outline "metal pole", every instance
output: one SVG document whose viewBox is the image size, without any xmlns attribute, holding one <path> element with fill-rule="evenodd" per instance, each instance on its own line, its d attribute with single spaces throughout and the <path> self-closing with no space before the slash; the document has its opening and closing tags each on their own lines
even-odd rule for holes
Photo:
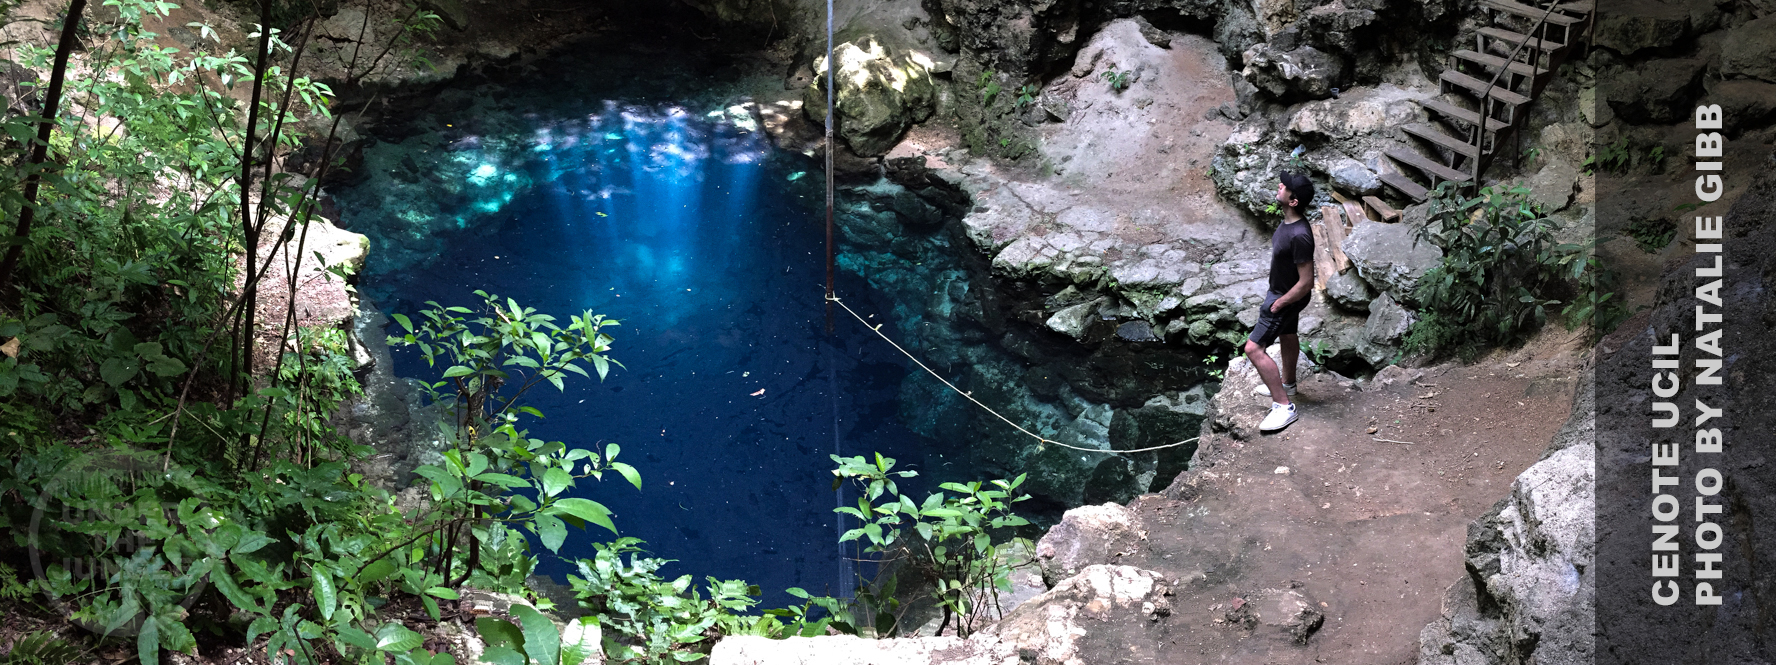
<svg viewBox="0 0 1776 665">
<path fill-rule="evenodd" d="M 835 294 L 834 287 L 834 197 L 833 152 L 835 148 L 834 135 L 834 83 L 835 79 L 834 72 L 836 66 L 833 55 L 833 0 L 827 0 L 826 114 L 825 123 L 826 227 L 826 286 L 825 291 L 826 303 L 826 332 L 830 335 L 834 330 L 832 300 Z"/>
</svg>

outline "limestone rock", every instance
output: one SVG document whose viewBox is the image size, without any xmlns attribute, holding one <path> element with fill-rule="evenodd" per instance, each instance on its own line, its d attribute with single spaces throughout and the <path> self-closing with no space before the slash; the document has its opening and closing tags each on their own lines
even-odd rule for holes
<svg viewBox="0 0 1776 665">
<path fill-rule="evenodd" d="M 1732 78 L 1740 77 L 1760 79 L 1769 82 L 1776 82 L 1776 14 L 1750 21 L 1730 31 L 1723 43 L 1720 69 L 1723 77 Z"/>
<path fill-rule="evenodd" d="M 1418 241 L 1415 236 L 1414 212 L 1421 220 L 1425 209 L 1422 204 L 1408 209 L 1402 223 L 1385 223 L 1365 220 L 1359 222 L 1344 243 L 1343 249 L 1355 266 L 1361 278 L 1377 289 L 1392 296 L 1394 300 L 1408 302 L 1419 278 L 1442 260 L 1442 251 L 1428 242 Z"/>
<path fill-rule="evenodd" d="M 1747 79 L 1737 79 L 1725 81 L 1714 82 L 1707 95 L 1708 102 L 1721 104 L 1724 127 L 1729 137 L 1736 137 L 1741 129 L 1768 126 L 1776 117 L 1776 83 Z"/>
<path fill-rule="evenodd" d="M 1070 59 L 1088 34 L 1082 34 L 1082 3 L 1077 0 L 1066 0 L 1032 3 L 1009 0 L 925 0 L 924 5 L 930 15 L 933 34 L 946 50 L 957 52 L 978 71 L 990 70 L 1009 74 L 1013 80 L 1024 81 L 1035 79 L 1055 65 Z"/>
<path fill-rule="evenodd" d="M 1268 43 L 1260 43 L 1249 48 L 1242 54 L 1244 67 L 1239 74 L 1262 91 L 1279 100 L 1302 99 L 1319 99 L 1331 96 L 1331 89 L 1340 86 L 1349 69 L 1342 58 L 1307 45 L 1284 52 L 1277 50 Z"/>
<path fill-rule="evenodd" d="M 1348 270 L 1333 276 L 1327 280 L 1326 291 L 1327 296 L 1340 306 L 1357 311 L 1368 311 L 1376 295 L 1375 290 L 1354 270 Z"/>
<path fill-rule="evenodd" d="M 1578 169 L 1563 159 L 1551 159 L 1542 169 L 1528 179 L 1527 184 L 1530 190 L 1530 199 L 1549 214 L 1566 209 L 1571 204 L 1580 176 Z"/>
<path fill-rule="evenodd" d="M 1107 503 L 1100 505 L 1084 506 L 1066 511 L 1060 523 L 1051 528 L 1037 543 L 1036 554 L 1045 579 L 1055 582 L 1071 577 L 1094 563 L 1109 560 L 1122 540 L 1132 537 L 1137 517 L 1121 504 Z"/>
<path fill-rule="evenodd" d="M 1365 325 L 1363 337 L 1356 349 L 1370 365 L 1379 367 L 1388 362 L 1399 348 L 1400 342 L 1417 318 L 1398 303 L 1385 292 L 1373 300 L 1370 305 L 1370 315 Z"/>
<path fill-rule="evenodd" d="M 1367 134 L 1384 133 L 1393 127 L 1416 120 L 1421 117 L 1421 110 L 1413 101 L 1429 97 L 1424 92 L 1386 84 L 1373 88 L 1359 88 L 1346 91 L 1335 99 L 1322 99 L 1302 104 L 1289 119 L 1288 128 L 1297 134 L 1314 135 L 1330 139 L 1346 139 Z"/>
<path fill-rule="evenodd" d="M 1334 186 L 1345 193 L 1359 196 L 1379 194 L 1383 186 L 1378 175 L 1359 161 L 1348 158 L 1343 158 L 1336 161 L 1328 171 Z"/>
<path fill-rule="evenodd" d="M 1691 26 L 1686 3 L 1657 0 L 1626 0 L 1610 11 L 1601 13 L 1597 16 L 1593 39 L 1596 45 L 1608 48 L 1623 56 L 1630 57 L 1642 50 L 1668 47 L 1684 39 Z"/>
<path fill-rule="evenodd" d="M 1103 303 L 1102 298 L 1092 301 L 1066 307 L 1058 311 L 1048 319 L 1045 325 L 1050 329 L 1073 338 L 1078 339 L 1083 337 L 1087 328 L 1095 319 L 1094 315 L 1099 305 Z"/>
<path fill-rule="evenodd" d="M 937 91 L 930 75 L 935 62 L 923 54 L 892 47 L 871 35 L 836 46 L 836 132 L 856 154 L 867 157 L 886 154 L 913 123 L 925 121 L 934 112 Z M 804 108 L 809 119 L 823 124 L 826 111 L 826 59 L 822 55 L 815 63 L 816 83 L 804 90 Z"/>
<path fill-rule="evenodd" d="M 1517 477 L 1508 496 L 1470 525 L 1465 549 L 1467 574 L 1445 596 L 1443 617 L 1424 628 L 1420 636 L 1420 665 L 1458 665 L 1468 663 L 1506 662 L 1503 655 L 1516 651 L 1525 660 L 1541 663 L 1592 662 L 1594 601 L 1595 449 L 1591 442 L 1595 427 L 1594 386 L 1588 379 L 1578 386 L 1571 420 L 1556 434 L 1543 458 Z"/>
<path fill-rule="evenodd" d="M 1616 115 L 1630 122 L 1640 124 L 1667 124 L 1689 117 L 1695 99 L 1702 91 L 1699 82 L 1707 64 L 1707 60 L 1700 58 L 1656 59 L 1641 62 L 1611 78 L 1599 88 L 1606 93 L 1608 104 Z M 1776 81 L 1776 67 L 1764 71 Z M 1764 57 L 1776 57 L 1776 52 L 1767 52 Z"/>
<path fill-rule="evenodd" d="M 1016 653 L 1037 663 L 1114 663 L 1135 656 L 1134 662 L 1153 662 L 1158 635 L 1146 633 L 1147 627 L 1159 624 L 1172 615 L 1171 589 L 1160 573 L 1128 566 L 1098 564 L 1089 566 L 1008 614 L 1003 621 L 988 627 L 976 636 L 982 642 L 994 640 L 1016 647 Z"/>
<path fill-rule="evenodd" d="M 1263 629 L 1280 633 L 1296 644 L 1306 644 L 1310 636 L 1324 624 L 1324 616 L 1314 602 L 1298 589 L 1266 589 L 1236 600 L 1232 609 L 1224 613 L 1222 619 L 1226 624 L 1249 629 Z"/>
<path fill-rule="evenodd" d="M 952 636 L 887 639 L 874 639 L 845 635 L 831 635 L 815 637 L 792 637 L 780 640 L 757 636 L 729 636 L 717 642 L 710 657 L 710 665 L 785 665 L 803 663 L 830 665 L 991 665 L 1018 659 L 1015 649 L 996 640 L 964 639 Z"/>
</svg>

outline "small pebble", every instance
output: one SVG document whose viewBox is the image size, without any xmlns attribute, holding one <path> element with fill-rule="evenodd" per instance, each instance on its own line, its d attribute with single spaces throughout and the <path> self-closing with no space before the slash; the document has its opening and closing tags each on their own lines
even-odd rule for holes
<svg viewBox="0 0 1776 665">
<path fill-rule="evenodd" d="M 1378 432 L 1378 428 L 1373 426 L 1367 428 L 1367 434 L 1374 434 Z"/>
<path fill-rule="evenodd" d="M 1290 468 L 1286 466 L 1279 466 L 1274 470 L 1274 474 L 1281 475 L 1289 475 L 1291 472 Z"/>
</svg>

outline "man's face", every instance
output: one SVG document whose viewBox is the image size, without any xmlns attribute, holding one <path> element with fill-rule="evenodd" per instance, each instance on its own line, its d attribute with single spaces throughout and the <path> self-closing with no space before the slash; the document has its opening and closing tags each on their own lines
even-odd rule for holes
<svg viewBox="0 0 1776 665">
<path fill-rule="evenodd" d="M 1276 200 L 1285 207 L 1292 207 L 1292 197 L 1285 184 L 1279 181 L 1277 189 Z"/>
</svg>

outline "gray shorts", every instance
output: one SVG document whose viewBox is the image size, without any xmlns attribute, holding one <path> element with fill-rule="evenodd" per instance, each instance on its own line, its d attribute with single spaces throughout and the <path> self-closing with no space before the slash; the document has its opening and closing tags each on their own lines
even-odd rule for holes
<svg viewBox="0 0 1776 665">
<path fill-rule="evenodd" d="M 1262 348 L 1266 348 L 1277 341 L 1279 336 L 1297 334 L 1299 325 L 1299 314 L 1309 303 L 1312 298 L 1304 298 L 1300 301 L 1284 308 L 1279 312 L 1271 312 L 1271 306 L 1282 294 L 1268 291 L 1261 307 L 1257 324 L 1248 339 Z"/>
</svg>

